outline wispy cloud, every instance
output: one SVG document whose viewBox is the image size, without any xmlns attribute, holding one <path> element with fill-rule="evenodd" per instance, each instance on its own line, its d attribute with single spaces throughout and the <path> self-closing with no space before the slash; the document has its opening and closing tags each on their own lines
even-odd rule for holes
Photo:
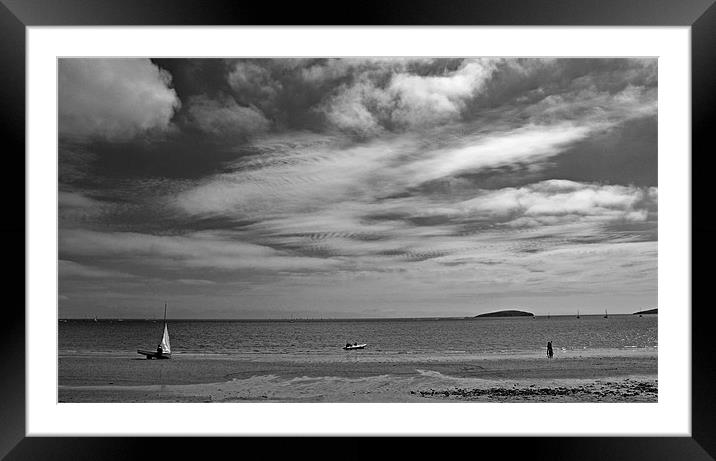
<svg viewBox="0 0 716 461">
<path fill-rule="evenodd" d="M 99 268 L 77 263 L 73 261 L 65 260 L 60 259 L 58 263 L 58 270 L 59 276 L 63 279 L 122 279 L 133 278 L 133 275 L 124 272 Z"/>
<path fill-rule="evenodd" d="M 60 255 L 67 254 L 98 259 L 133 260 L 141 259 L 143 264 L 156 265 L 170 270 L 179 267 L 191 267 L 216 269 L 295 270 L 314 268 L 329 267 L 331 263 L 321 259 L 306 257 L 299 258 L 286 256 L 271 248 L 259 245 L 230 239 L 229 235 L 213 232 L 199 232 L 180 236 L 143 234 L 130 232 L 100 232 L 74 229 L 62 231 L 59 242 Z"/>
</svg>

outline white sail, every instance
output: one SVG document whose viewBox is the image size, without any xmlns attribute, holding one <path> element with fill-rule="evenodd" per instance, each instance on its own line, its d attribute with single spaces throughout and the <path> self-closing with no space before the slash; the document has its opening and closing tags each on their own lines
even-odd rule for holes
<svg viewBox="0 0 716 461">
<path fill-rule="evenodd" d="M 167 354 L 171 353 L 170 343 L 167 325 L 165 322 L 164 326 L 164 330 L 161 345 L 163 352 Z"/>
</svg>

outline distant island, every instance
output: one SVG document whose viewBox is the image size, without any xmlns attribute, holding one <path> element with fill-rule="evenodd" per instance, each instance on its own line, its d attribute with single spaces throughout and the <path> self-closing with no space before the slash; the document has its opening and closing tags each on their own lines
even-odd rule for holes
<svg viewBox="0 0 716 461">
<path fill-rule="evenodd" d="M 492 312 L 488 313 L 480 314 L 472 318 L 485 317 L 534 317 L 533 313 L 523 311 L 515 310 L 501 310 L 503 311 Z"/>
<path fill-rule="evenodd" d="M 652 309 L 640 311 L 633 313 L 633 315 L 640 315 L 645 314 L 643 315 L 652 314 L 658 314 L 658 308 L 653 308 L 655 309 Z"/>
</svg>

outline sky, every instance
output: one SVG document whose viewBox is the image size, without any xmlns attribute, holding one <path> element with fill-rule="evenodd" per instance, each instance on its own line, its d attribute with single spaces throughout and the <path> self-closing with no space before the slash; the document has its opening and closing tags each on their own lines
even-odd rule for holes
<svg viewBox="0 0 716 461">
<path fill-rule="evenodd" d="M 411 58 L 262 59 L 59 59 L 58 245 L 59 317 L 161 318 L 165 301 L 173 318 L 352 318 L 469 316 L 502 309 L 523 309 L 539 315 L 622 313 L 657 307 L 657 59 Z"/>
</svg>

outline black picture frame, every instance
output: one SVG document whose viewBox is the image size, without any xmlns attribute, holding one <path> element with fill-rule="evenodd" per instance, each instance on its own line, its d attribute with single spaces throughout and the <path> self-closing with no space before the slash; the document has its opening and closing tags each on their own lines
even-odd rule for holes
<svg viewBox="0 0 716 461">
<path fill-rule="evenodd" d="M 25 241 L 25 202 L 19 203 L 17 190 L 25 190 L 25 36 L 27 26 L 189 25 L 365 25 L 518 26 L 691 26 L 692 100 L 692 246 L 699 245 L 699 252 L 692 252 L 692 294 L 704 293 L 714 252 L 708 239 L 716 229 L 699 211 L 708 210 L 710 195 L 705 186 L 713 156 L 710 133 L 716 102 L 716 56 L 716 7 L 713 0 L 368 0 L 355 3 L 313 1 L 281 4 L 224 0 L 0 0 L 0 90 L 5 170 L 11 172 L 0 184 L 6 198 L 0 236 L 4 236 L 6 261 L 22 261 L 21 267 L 8 265 L 4 286 L 17 295 L 25 279 L 25 247 L 14 242 Z M 564 459 L 614 459 L 689 460 L 713 459 L 716 454 L 716 391 L 716 369 L 713 358 L 711 308 L 704 298 L 700 305 L 694 295 L 692 303 L 692 437 L 522 437 L 507 441 L 503 438 L 480 438 L 478 452 L 487 453 L 498 448 L 501 457 Z M 0 416 L 0 455 L 12 459 L 122 459 L 142 457 L 159 446 L 166 457 L 185 454 L 190 446 L 207 440 L 176 438 L 167 444 L 150 437 L 26 437 L 25 376 L 25 316 L 25 291 L 5 306 L 0 335 L 3 357 L 0 363 Z M 348 449 L 337 453 L 342 459 L 375 455 L 369 445 L 336 439 L 332 440 Z M 316 453 L 315 440 L 295 439 L 286 444 L 269 445 L 297 452 Z M 431 441 L 421 437 L 400 449 L 424 454 Z M 231 438 L 211 439 L 212 451 L 238 445 Z"/>
</svg>

